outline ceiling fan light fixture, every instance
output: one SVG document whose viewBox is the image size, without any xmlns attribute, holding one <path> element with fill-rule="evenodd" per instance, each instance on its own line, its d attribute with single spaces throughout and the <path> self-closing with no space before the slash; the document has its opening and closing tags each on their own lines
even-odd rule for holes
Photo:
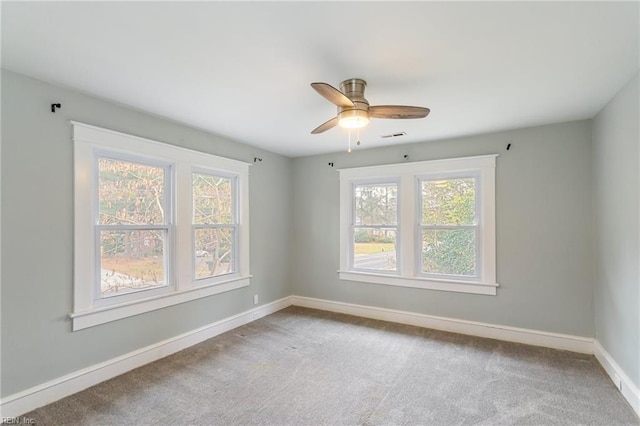
<svg viewBox="0 0 640 426">
<path fill-rule="evenodd" d="M 369 115 L 367 111 L 359 109 L 352 109 L 343 111 L 338 114 L 338 123 L 340 127 L 352 129 L 361 128 L 367 126 L 369 122 Z"/>
<path fill-rule="evenodd" d="M 311 87 L 319 94 L 337 107 L 338 114 L 334 117 L 314 129 L 311 133 L 316 134 L 322 133 L 338 125 L 348 129 L 359 129 L 368 125 L 370 118 L 383 119 L 414 119 L 426 117 L 430 112 L 429 108 L 403 105 L 381 105 L 371 106 L 364 96 L 364 91 L 366 87 L 366 81 L 356 78 L 342 81 L 339 90 L 327 83 L 317 82 L 311 83 Z"/>
</svg>

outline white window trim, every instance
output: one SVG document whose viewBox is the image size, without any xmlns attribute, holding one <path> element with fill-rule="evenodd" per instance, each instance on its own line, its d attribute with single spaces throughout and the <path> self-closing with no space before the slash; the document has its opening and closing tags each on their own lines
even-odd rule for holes
<svg viewBox="0 0 640 426">
<path fill-rule="evenodd" d="M 495 167 L 497 154 L 479 156 L 343 169 L 339 169 L 340 177 L 340 258 L 339 279 L 387 285 L 488 295 L 496 295 L 498 284 L 496 280 L 495 201 Z M 418 224 L 417 187 L 418 178 L 425 175 L 450 174 L 477 174 L 480 178 L 480 210 L 479 214 L 481 261 L 479 266 L 480 276 L 477 280 L 438 278 L 419 273 L 417 254 L 418 250 L 417 229 Z M 366 180 L 373 181 L 399 179 L 400 185 L 398 193 L 399 205 L 399 253 L 398 275 L 392 275 L 381 273 L 358 271 L 350 269 L 351 235 L 352 186 L 354 182 Z"/>
<path fill-rule="evenodd" d="M 181 303 L 248 286 L 251 278 L 249 267 L 249 202 L 248 177 L 250 164 L 187 149 L 78 122 L 70 121 L 73 126 L 74 161 L 74 311 L 70 314 L 74 331 Z M 173 233 L 173 258 L 167 261 L 171 264 L 167 279 L 172 281 L 166 286 L 167 292 L 160 294 L 139 292 L 139 298 L 103 306 L 96 302 L 94 281 L 96 276 L 97 260 L 95 254 L 95 200 L 97 188 L 94 181 L 94 159 L 96 154 L 106 152 L 146 159 L 172 165 L 173 198 L 169 204 L 173 206 L 175 222 L 171 224 Z M 192 275 L 192 235 L 191 174 L 193 169 L 210 170 L 237 176 L 238 244 L 237 273 L 206 284 L 196 283 Z"/>
</svg>

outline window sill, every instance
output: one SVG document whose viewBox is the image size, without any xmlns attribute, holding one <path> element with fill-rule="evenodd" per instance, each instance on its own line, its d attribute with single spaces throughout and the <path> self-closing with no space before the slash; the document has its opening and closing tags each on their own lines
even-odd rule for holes
<svg viewBox="0 0 640 426">
<path fill-rule="evenodd" d="M 101 307 L 86 311 L 70 313 L 69 316 L 72 320 L 72 329 L 75 331 L 136 315 L 209 296 L 249 286 L 251 275 L 243 277 L 234 277 L 225 281 L 221 281 L 208 285 L 203 285 L 189 289 L 137 300 L 119 304 Z"/>
<path fill-rule="evenodd" d="M 486 295 L 496 295 L 498 284 L 480 283 L 473 283 L 461 281 L 447 280 L 435 280 L 430 278 L 418 277 L 410 277 L 390 276 L 386 274 L 381 274 L 350 271 L 338 271 L 340 280 L 345 280 L 395 286 L 417 288 L 434 290 L 466 293 Z"/>
</svg>

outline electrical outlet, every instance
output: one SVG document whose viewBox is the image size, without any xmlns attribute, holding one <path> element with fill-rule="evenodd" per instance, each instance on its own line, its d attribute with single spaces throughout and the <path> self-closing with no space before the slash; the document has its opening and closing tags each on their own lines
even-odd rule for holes
<svg viewBox="0 0 640 426">
<path fill-rule="evenodd" d="M 614 373 L 613 376 L 613 381 L 616 387 L 621 391 L 622 391 L 622 383 L 621 379 L 618 375 Z"/>
<path fill-rule="evenodd" d="M 258 294 L 254 294 L 253 299 L 254 306 L 255 304 L 256 306 L 259 302 L 259 298 Z"/>
</svg>

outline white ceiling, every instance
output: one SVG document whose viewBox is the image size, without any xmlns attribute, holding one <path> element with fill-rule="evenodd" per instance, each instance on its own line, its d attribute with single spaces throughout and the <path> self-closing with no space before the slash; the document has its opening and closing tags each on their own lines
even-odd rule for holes
<svg viewBox="0 0 640 426">
<path fill-rule="evenodd" d="M 361 134 L 362 148 L 438 139 L 593 117 L 639 69 L 639 3 L 589 2 L 469 2 L 316 2 L 75 3 L 2 3 L 2 64 L 4 68 L 122 103 L 255 146 L 293 157 L 346 150 L 347 131 L 338 127 L 316 136 L 309 131 L 335 115 L 337 109 L 313 90 L 308 83 L 321 80 L 337 87 L 343 79 L 358 77 L 369 82 L 365 95 L 371 104 L 400 104 L 430 107 L 431 115 L 421 120 L 374 120 Z M 403 131 L 408 134 L 400 139 L 380 139 L 381 135 Z"/>
</svg>

